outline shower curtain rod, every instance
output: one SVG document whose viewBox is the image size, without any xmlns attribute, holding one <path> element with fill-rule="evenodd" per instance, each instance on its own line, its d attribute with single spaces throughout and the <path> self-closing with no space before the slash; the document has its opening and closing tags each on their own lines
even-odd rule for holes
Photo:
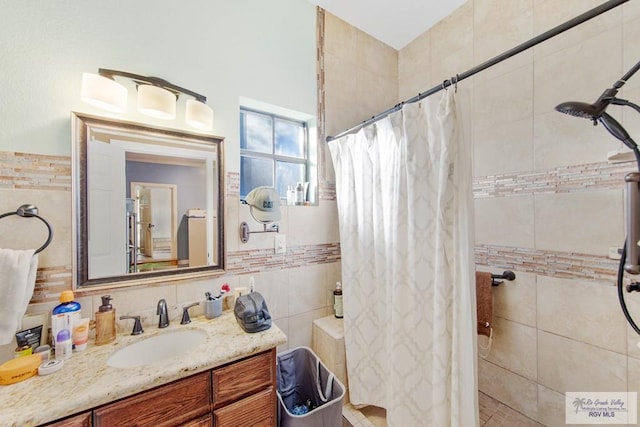
<svg viewBox="0 0 640 427">
<path fill-rule="evenodd" d="M 364 121 L 359 124 L 336 135 L 326 137 L 327 142 L 355 132 L 363 127 L 373 123 L 396 111 L 400 110 L 404 104 L 416 102 L 440 91 L 499 63 L 563 32 L 585 22 L 630 0 L 610 0 L 535 37 L 481 64 L 453 77 L 434 87 L 394 106 Z"/>
</svg>

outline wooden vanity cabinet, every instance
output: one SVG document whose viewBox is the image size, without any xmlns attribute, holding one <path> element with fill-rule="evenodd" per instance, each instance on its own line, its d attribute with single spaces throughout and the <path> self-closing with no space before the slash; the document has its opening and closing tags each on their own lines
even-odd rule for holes
<svg viewBox="0 0 640 427">
<path fill-rule="evenodd" d="M 83 413 L 77 414 L 70 417 L 47 424 L 46 423 L 46 427 L 92 427 L 92 411 L 88 411 Z"/>
<path fill-rule="evenodd" d="M 269 427 L 277 425 L 276 370 L 276 350 L 272 349 L 217 368 L 187 377 L 93 409 L 46 425 L 53 427 L 116 427 L 147 426 L 160 427 L 164 426 L 197 427 L 237 427 L 242 426 Z"/>
</svg>

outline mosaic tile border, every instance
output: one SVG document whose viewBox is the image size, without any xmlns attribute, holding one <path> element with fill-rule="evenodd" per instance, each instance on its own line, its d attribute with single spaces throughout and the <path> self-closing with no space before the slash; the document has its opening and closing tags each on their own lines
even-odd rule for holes
<svg viewBox="0 0 640 427">
<path fill-rule="evenodd" d="M 559 278 L 598 280 L 615 280 L 619 262 L 605 257 L 586 254 L 531 249 L 488 245 L 477 245 L 474 251 L 476 264 L 493 268 L 501 268 Z"/>
<path fill-rule="evenodd" d="M 71 191 L 71 158 L 68 156 L 60 156 L 0 151 L 0 189 L 25 189 L 46 190 Z"/>
<path fill-rule="evenodd" d="M 554 193 L 562 193 L 598 189 L 615 189 L 624 187 L 624 175 L 635 170 L 635 162 L 613 163 L 596 163 L 568 166 L 542 171 L 521 172 L 475 177 L 473 181 L 473 188 L 474 198 L 486 198 L 511 196 L 527 194 Z"/>
<path fill-rule="evenodd" d="M 302 267 L 312 265 L 338 262 L 341 258 L 340 247 L 340 243 L 331 243 L 327 244 L 322 244 L 292 247 L 287 248 L 286 254 L 275 254 L 273 249 L 261 249 L 257 250 L 232 252 L 227 254 L 227 273 L 237 275 L 263 272 L 267 271 L 287 269 Z"/>
</svg>

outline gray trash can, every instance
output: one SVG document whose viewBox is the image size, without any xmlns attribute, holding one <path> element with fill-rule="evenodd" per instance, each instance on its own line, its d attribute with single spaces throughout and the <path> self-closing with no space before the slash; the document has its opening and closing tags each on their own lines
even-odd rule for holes
<svg viewBox="0 0 640 427">
<path fill-rule="evenodd" d="M 282 427 L 342 427 L 342 408 L 345 391 L 343 384 L 326 367 L 309 347 L 298 347 L 291 350 L 277 354 L 277 385 L 278 407 L 278 425 Z"/>
</svg>

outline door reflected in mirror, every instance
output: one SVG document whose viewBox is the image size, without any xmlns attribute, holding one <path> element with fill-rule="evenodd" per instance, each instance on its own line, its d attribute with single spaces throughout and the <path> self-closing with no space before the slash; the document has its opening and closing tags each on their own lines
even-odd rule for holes
<svg viewBox="0 0 640 427">
<path fill-rule="evenodd" d="M 74 160 L 73 164 L 75 212 L 75 287 L 138 281 L 160 276 L 164 279 L 178 279 L 185 275 L 207 275 L 223 270 L 224 251 L 223 222 L 217 212 L 223 212 L 222 138 L 168 130 L 74 114 Z"/>
</svg>

